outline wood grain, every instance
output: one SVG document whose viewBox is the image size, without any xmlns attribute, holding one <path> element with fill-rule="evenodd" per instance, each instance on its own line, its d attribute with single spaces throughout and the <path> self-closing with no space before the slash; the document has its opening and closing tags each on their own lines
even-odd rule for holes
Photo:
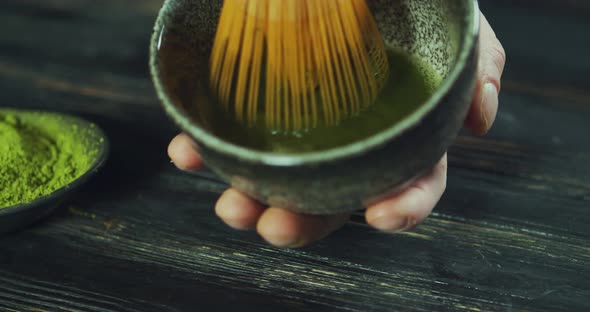
<svg viewBox="0 0 590 312">
<path fill-rule="evenodd" d="M 590 213 L 590 143 L 587 120 L 590 116 L 589 42 L 583 39 L 590 29 L 590 8 L 582 1 L 481 1 L 481 6 L 509 53 L 498 119 L 492 132 L 482 139 L 463 134 L 450 151 L 449 188 L 431 217 L 413 232 L 396 235 L 377 232 L 357 218 L 329 238 L 302 250 L 273 249 L 253 233 L 231 231 L 214 217 L 213 205 L 226 185 L 208 171 L 192 174 L 177 172 L 166 157 L 166 146 L 177 130 L 163 112 L 155 96 L 147 68 L 147 46 L 160 1 L 65 1 L 5 0 L 0 5 L 0 105 L 47 109 L 77 113 L 102 125 L 112 141 L 112 155 L 103 172 L 55 215 L 29 228 L 0 238 L 0 311 L 336 311 L 584 311 L 590 309 Z"/>
</svg>

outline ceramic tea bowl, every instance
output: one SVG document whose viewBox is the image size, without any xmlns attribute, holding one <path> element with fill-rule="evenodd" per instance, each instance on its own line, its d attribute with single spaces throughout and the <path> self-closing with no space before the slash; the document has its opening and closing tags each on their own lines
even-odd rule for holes
<svg viewBox="0 0 590 312">
<path fill-rule="evenodd" d="M 393 122 L 389 127 L 366 138 L 324 150 L 293 154 L 256 150 L 225 139 L 212 130 L 215 122 L 207 113 L 212 102 L 208 90 L 208 62 L 222 1 L 200 0 L 166 0 L 156 21 L 150 48 L 150 68 L 156 91 L 166 112 L 177 125 L 197 142 L 200 154 L 208 167 L 234 187 L 266 205 L 284 208 L 307 214 L 332 214 L 360 210 L 373 203 L 402 190 L 418 178 L 429 172 L 457 137 L 469 109 L 476 80 L 478 54 L 479 12 L 477 1 L 469 0 L 446 1 L 442 0 L 368 0 L 387 45 L 399 48 L 429 64 L 443 79 L 434 94 L 401 121 Z M 180 43 L 197 51 L 190 61 L 201 64 L 189 70 L 199 73 L 197 81 L 186 81 L 197 95 L 186 101 L 162 80 L 164 74 L 159 56 L 162 46 L 167 44 L 165 33 L 183 29 L 185 34 Z M 188 60 L 180 57 L 174 60 L 180 66 Z"/>
</svg>

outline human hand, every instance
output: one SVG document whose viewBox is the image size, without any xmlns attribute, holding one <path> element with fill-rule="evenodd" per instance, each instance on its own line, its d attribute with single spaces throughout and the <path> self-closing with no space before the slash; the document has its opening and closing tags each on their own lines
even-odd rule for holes
<svg viewBox="0 0 590 312">
<path fill-rule="evenodd" d="M 302 247 L 327 236 L 341 227 L 349 220 L 350 214 L 326 216 L 314 216 L 299 214 L 277 207 L 266 208 L 256 201 L 234 189 L 229 189 L 220 196 L 215 208 L 216 214 L 229 226 L 238 230 L 256 230 L 267 242 L 278 247 L 296 248 Z M 446 189 L 447 173 L 447 158 L 446 154 L 433 169 L 430 174 L 416 182 L 402 193 L 367 208 L 365 215 L 367 223 L 377 229 L 388 232 L 402 232 L 413 228 L 429 216 Z M 501 78 L 505 64 L 505 51 L 485 17 L 481 14 L 481 38 L 478 80 L 471 107 L 464 126 L 476 135 L 483 135 L 488 132 L 495 120 L 498 108 L 498 96 L 501 85 Z M 195 147 L 195 143 L 185 134 L 180 134 L 171 141 L 168 150 L 169 156 L 180 170 L 195 171 L 203 168 L 203 163 Z"/>
</svg>

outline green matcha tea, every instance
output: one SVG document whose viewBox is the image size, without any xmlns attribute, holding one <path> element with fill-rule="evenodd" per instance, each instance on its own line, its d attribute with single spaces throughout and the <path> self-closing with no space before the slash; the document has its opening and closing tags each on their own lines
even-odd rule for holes
<svg viewBox="0 0 590 312">
<path fill-rule="evenodd" d="M 48 195 L 70 183 L 83 174 L 90 168 L 99 151 L 87 136 L 88 129 L 82 129 L 59 116 L 47 113 L 35 112 L 23 112 L 0 108 L 0 209 L 29 203 L 41 197 Z"/>
<path fill-rule="evenodd" d="M 252 127 L 240 124 L 222 111 L 208 88 L 209 73 L 208 68 L 209 55 L 198 51 L 206 50 L 187 39 L 187 34 L 181 30 L 167 31 L 163 34 L 158 56 L 160 71 L 160 78 L 168 95 L 175 104 L 190 112 L 196 122 L 216 136 L 235 144 L 257 150 L 292 154 L 323 150 L 341 146 L 369 137 L 385 129 L 402 120 L 427 101 L 441 82 L 441 78 L 429 64 L 398 49 L 388 48 L 388 54 L 391 71 L 391 77 L 375 103 L 357 116 L 346 120 L 335 126 L 319 126 L 308 131 L 286 134 L 274 133 L 265 128 L 263 124 Z"/>
</svg>

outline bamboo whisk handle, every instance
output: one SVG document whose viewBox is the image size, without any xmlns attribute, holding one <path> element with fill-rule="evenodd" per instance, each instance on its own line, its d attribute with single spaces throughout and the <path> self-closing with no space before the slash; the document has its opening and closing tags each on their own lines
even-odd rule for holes
<svg viewBox="0 0 590 312">
<path fill-rule="evenodd" d="M 225 0 L 220 17 L 210 60 L 210 83 L 220 105 L 238 121 L 249 125 L 260 124 L 273 131 L 290 132 L 308 130 L 322 124 L 332 126 L 359 113 L 373 103 L 389 78 L 390 70 L 384 43 L 373 16 L 365 0 Z"/>
</svg>

